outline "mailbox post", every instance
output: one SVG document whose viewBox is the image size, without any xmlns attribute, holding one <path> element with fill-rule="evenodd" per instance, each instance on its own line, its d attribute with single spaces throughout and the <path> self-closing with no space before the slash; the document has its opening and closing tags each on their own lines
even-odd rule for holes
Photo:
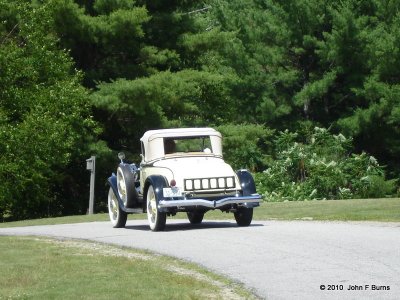
<svg viewBox="0 0 400 300">
<path fill-rule="evenodd" d="M 86 160 L 86 168 L 91 172 L 90 181 L 90 190 L 89 205 L 89 209 L 88 213 L 91 214 L 95 213 L 94 212 L 94 197 L 95 177 L 95 162 L 96 158 L 95 156 L 91 156 L 90 158 Z"/>
</svg>

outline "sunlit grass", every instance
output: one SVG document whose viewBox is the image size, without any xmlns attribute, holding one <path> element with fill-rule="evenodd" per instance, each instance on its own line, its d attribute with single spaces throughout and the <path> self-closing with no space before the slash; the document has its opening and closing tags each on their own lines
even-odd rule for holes
<svg viewBox="0 0 400 300">
<path fill-rule="evenodd" d="M 172 258 L 153 254 L 147 252 L 90 242 L 62 240 L 55 240 L 47 238 L 23 237 L 0 237 L 0 299 L 209 299 L 226 299 L 226 293 L 237 299 L 253 298 L 251 294 L 238 285 L 198 267 Z"/>
<path fill-rule="evenodd" d="M 362 221 L 387 221 L 400 222 L 400 198 L 392 198 L 390 199 L 364 199 L 342 200 L 301 201 L 293 202 L 275 202 L 271 203 L 265 202 L 259 207 L 254 209 L 254 220 L 269 220 L 273 219 L 282 220 L 295 220 L 299 219 L 314 220 Z M 220 211 L 208 212 L 205 216 L 206 219 L 234 219 L 232 214 L 221 213 Z"/>
</svg>

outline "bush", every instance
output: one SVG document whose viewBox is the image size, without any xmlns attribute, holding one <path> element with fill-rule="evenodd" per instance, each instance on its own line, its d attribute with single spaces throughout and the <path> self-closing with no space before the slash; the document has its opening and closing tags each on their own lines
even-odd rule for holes
<svg viewBox="0 0 400 300">
<path fill-rule="evenodd" d="M 384 168 L 379 164 L 375 158 L 364 153 L 358 154 L 351 154 L 350 149 L 352 141 L 341 134 L 333 135 L 326 129 L 316 127 L 309 136 L 301 137 L 303 142 L 299 142 L 299 135 L 288 131 L 280 132 L 274 142 L 275 160 L 265 171 L 256 175 L 256 180 L 259 192 L 263 194 L 268 201 L 330 199 L 367 198 L 374 197 L 384 197 L 393 193 L 396 187 L 396 180 L 385 180 Z"/>
</svg>

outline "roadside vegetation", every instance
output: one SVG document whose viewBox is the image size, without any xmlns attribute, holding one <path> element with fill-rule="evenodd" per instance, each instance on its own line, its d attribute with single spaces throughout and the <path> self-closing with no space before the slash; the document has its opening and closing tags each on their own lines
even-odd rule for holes
<svg viewBox="0 0 400 300">
<path fill-rule="evenodd" d="M 389 196 L 397 194 L 397 179 L 386 180 L 384 167 L 379 164 L 376 158 L 365 153 L 357 154 L 351 152 L 352 140 L 347 138 L 342 134 L 334 135 L 324 128 L 316 127 L 302 134 L 286 131 L 278 133 L 273 140 L 273 160 L 264 172 L 256 173 L 257 190 L 268 201 L 276 202 L 288 200 L 293 201 L 331 199 L 352 199 L 375 198 Z"/>
<path fill-rule="evenodd" d="M 96 155 L 96 211 L 106 211 L 107 188 L 104 183 L 118 162 L 116 152 L 125 151 L 128 161 L 138 163 L 140 150 L 139 139 L 146 130 L 158 128 L 214 126 L 223 133 L 225 160 L 236 168 L 247 168 L 256 174 L 259 190 L 268 201 L 398 197 L 399 190 L 400 160 L 400 53 L 398 46 L 400 39 L 400 1 L 358 0 L 329 1 L 317 0 L 213 0 L 191 1 L 117 0 L 52 0 L 40 1 L 18 0 L 0 0 L 0 221 L 7 221 L 83 214 L 87 211 L 89 175 L 85 170 L 85 160 L 92 155 Z"/>
<path fill-rule="evenodd" d="M 46 238 L 26 237 L 0 237 L 0 265 L 2 271 L 0 275 L 0 299 L 235 299 L 253 299 L 253 295 L 238 284 L 200 268 L 196 265 L 183 262 L 174 258 L 157 255 L 142 251 L 117 247 L 98 243 L 72 240 L 58 240 Z"/>
</svg>

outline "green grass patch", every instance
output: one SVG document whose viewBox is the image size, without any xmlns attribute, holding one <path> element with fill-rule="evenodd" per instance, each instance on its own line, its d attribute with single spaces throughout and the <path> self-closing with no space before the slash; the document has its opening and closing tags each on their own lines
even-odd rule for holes
<svg viewBox="0 0 400 300">
<path fill-rule="evenodd" d="M 302 219 L 325 220 L 352 221 L 371 221 L 394 222 L 400 222 L 400 198 L 393 198 L 391 199 L 386 198 L 382 199 L 363 199 L 341 200 L 329 200 L 297 202 L 266 203 L 263 210 L 255 213 L 255 219 L 282 219 L 289 220 Z"/>
<path fill-rule="evenodd" d="M 0 236 L 0 299 L 205 299 L 209 298 L 218 299 L 225 299 L 227 294 L 231 298 L 255 298 L 239 285 L 191 264 L 168 257 L 153 254 L 143 251 L 123 248 L 92 242 L 64 240 L 55 240 L 47 238 L 25 237 L 10 237 Z"/>
<path fill-rule="evenodd" d="M 296 220 L 300 219 L 313 220 L 327 220 L 350 221 L 383 221 L 400 222 L 400 198 L 386 198 L 384 199 L 363 199 L 341 200 L 327 200 L 305 201 L 281 202 L 265 202 L 259 207 L 254 209 L 253 220 L 269 220 L 273 219 L 282 220 Z M 221 213 L 220 211 L 207 212 L 204 218 L 209 220 L 214 219 L 234 219 L 232 214 Z"/>
<path fill-rule="evenodd" d="M 254 220 L 269 220 L 273 219 L 284 220 L 294 220 L 301 219 L 324 220 L 353 221 L 383 221 L 400 222 L 400 198 L 386 198 L 382 199 L 362 199 L 340 200 L 326 200 L 304 201 L 280 202 L 263 202 L 260 207 L 254 208 Z M 109 221 L 108 214 L 103 214 L 72 216 L 29 220 L 13 222 L 0 223 L 0 228 L 5 227 L 14 227 L 40 225 L 48 225 L 102 221 Z M 234 216 L 230 213 L 225 213 L 218 210 L 206 212 L 205 220 L 230 220 L 234 221 Z M 139 219 L 146 220 L 146 214 L 130 214 L 127 220 Z M 173 219 L 186 219 L 186 213 L 178 213 Z"/>
<path fill-rule="evenodd" d="M 64 216 L 65 217 L 48 218 L 36 219 L 19 221 L 9 222 L 0 223 L 0 228 L 9 227 L 21 227 L 25 226 L 46 225 L 69 224 L 75 223 L 92 222 L 105 221 L 109 221 L 109 217 L 108 213 L 98 213 L 100 214 L 86 215 Z M 128 219 L 146 219 L 146 214 L 131 214 Z"/>
</svg>

